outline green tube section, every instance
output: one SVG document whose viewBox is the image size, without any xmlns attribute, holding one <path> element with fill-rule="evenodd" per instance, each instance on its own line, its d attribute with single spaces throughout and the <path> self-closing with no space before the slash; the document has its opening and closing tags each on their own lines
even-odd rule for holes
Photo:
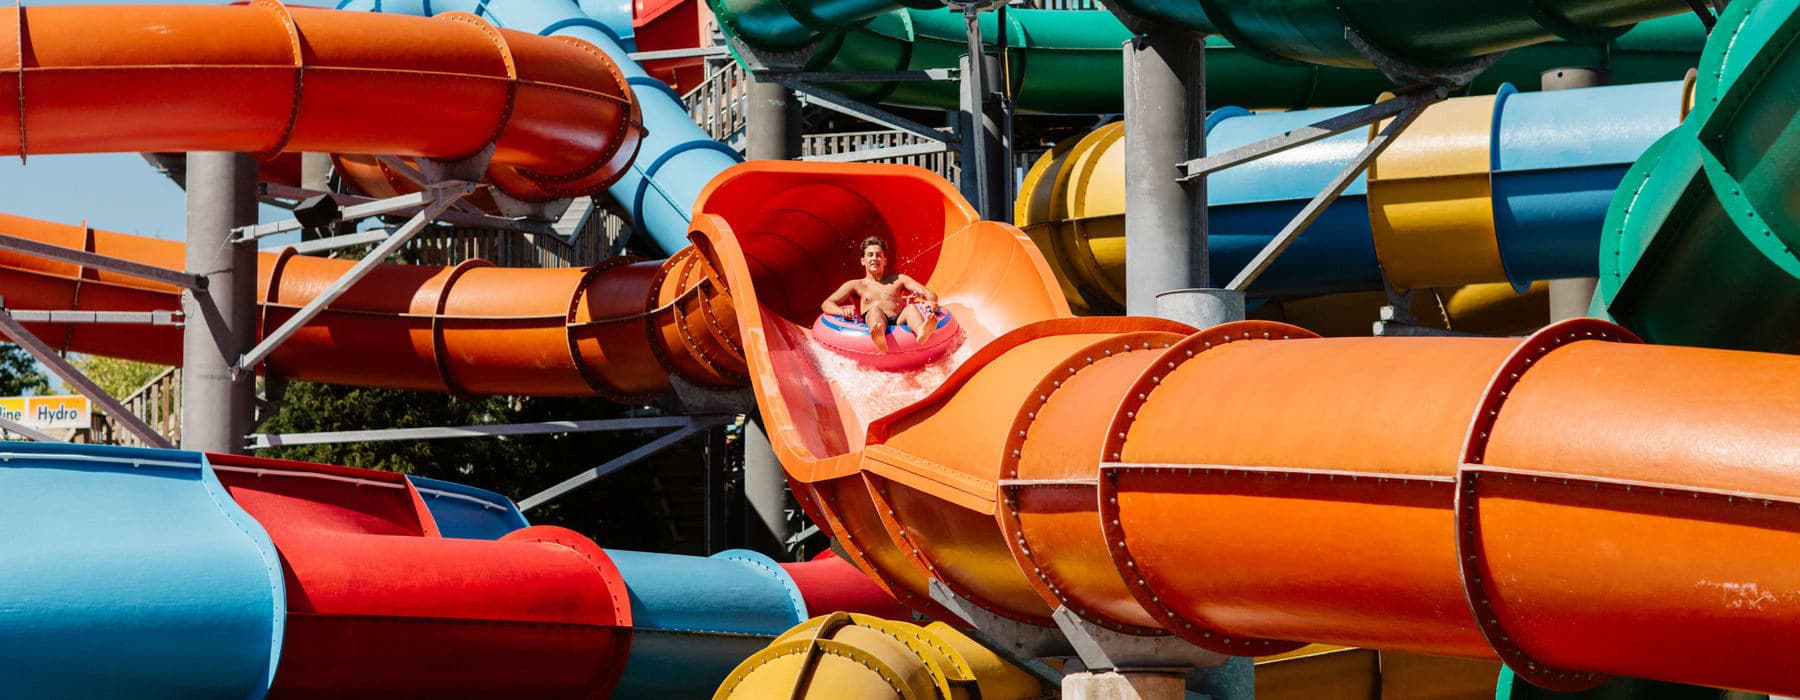
<svg viewBox="0 0 1800 700">
<path fill-rule="evenodd" d="M 1119 9 L 1156 26 L 1173 25 L 1229 38 L 1236 46 L 1271 59 L 1357 68 L 1373 68 L 1369 59 L 1347 39 L 1351 31 L 1361 36 L 1366 44 L 1387 57 L 1424 67 L 1450 67 L 1488 54 L 1559 40 L 1587 41 L 1614 38 L 1638 22 L 1691 11 L 1685 0 L 1474 0 L 1459 2 L 1438 0 L 1115 0 Z"/>
<path fill-rule="evenodd" d="M 1600 249 L 1601 279 L 1596 305 L 1650 342 L 1800 354 L 1800 178 L 1800 93 L 1793 90 L 1800 77 L 1800 0 L 1738 0 L 1723 14 L 1702 58 L 1693 108 L 1681 126 L 1646 152 L 1626 177 L 1609 210 Z"/>
<path fill-rule="evenodd" d="M 859 17 L 826 0 L 834 20 L 825 21 L 809 0 L 709 0 L 727 33 L 760 50 L 773 52 L 810 51 L 805 68 L 822 72 L 900 71 L 955 67 L 966 49 L 963 15 L 946 9 L 897 9 L 890 2 L 881 13 Z M 1133 35 L 1111 12 L 1098 11 L 1007 10 L 1005 40 L 1008 89 L 1018 110 L 1026 113 L 1104 114 L 1122 112 L 1122 44 Z M 1645 22 L 1615 37 L 1586 41 L 1557 41 L 1510 52 L 1471 87 L 1477 93 L 1491 93 L 1504 83 L 1535 87 L 1542 71 L 1565 66 L 1610 68 L 1616 84 L 1678 80 L 1696 61 L 1705 40 L 1702 24 L 1693 16 L 1674 16 Z M 1239 48 L 1221 36 L 1207 38 L 1208 102 L 1259 108 L 1301 108 L 1369 102 L 1393 85 L 1377 71 L 1270 60 L 1264 54 Z M 909 81 L 872 83 L 834 83 L 830 88 L 862 101 L 917 108 L 948 110 L 957 108 L 958 94 L 955 82 Z M 984 12 L 980 17 L 984 38 L 991 47 L 1001 42 L 998 13 Z M 873 3 L 861 6 L 866 13 L 876 10 Z"/>
</svg>

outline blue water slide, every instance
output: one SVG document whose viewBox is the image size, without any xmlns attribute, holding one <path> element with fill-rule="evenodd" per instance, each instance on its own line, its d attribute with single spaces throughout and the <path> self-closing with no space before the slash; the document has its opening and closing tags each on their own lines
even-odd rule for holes
<svg viewBox="0 0 1800 700">
<path fill-rule="evenodd" d="M 10 495 L 0 514 L 0 650 L 0 698 L 256 699 L 267 694 L 279 659 L 287 605 L 280 559 L 268 534 L 231 499 L 200 453 L 105 446 L 0 442 L 0 491 Z"/>
<path fill-rule="evenodd" d="M 708 697 L 739 663 L 767 645 L 771 639 L 808 618 L 806 605 L 793 579 L 771 558 L 746 550 L 730 550 L 706 557 L 608 550 L 630 593 L 634 629 L 629 659 L 614 699 L 647 698 Z"/>
<path fill-rule="evenodd" d="M 610 24 L 584 13 L 584 6 L 592 6 L 605 17 L 613 17 L 617 10 L 596 2 L 577 3 L 573 0 L 341 0 L 338 8 L 426 16 L 451 11 L 470 12 L 504 28 L 550 36 L 569 36 L 591 42 L 614 61 L 632 87 L 648 131 L 633 166 L 607 191 L 629 216 L 636 230 L 649 236 L 666 254 L 686 246 L 691 210 L 702 189 L 714 176 L 742 160 L 730 147 L 712 139 L 692 121 L 680 99 L 669 86 L 653 78 L 629 57 L 630 50 Z"/>
<path fill-rule="evenodd" d="M 1231 280 L 1304 206 L 1333 177 L 1349 164 L 1367 143 L 1366 131 L 1358 129 L 1215 173 L 1207 179 L 1210 222 L 1208 245 L 1212 260 L 1212 282 L 1219 286 Z M 1336 201 L 1257 279 L 1248 292 L 1279 288 L 1284 296 L 1301 296 L 1382 287 L 1368 216 L 1366 176 L 1359 175 Z M 1208 151 L 1220 153 L 1357 109 L 1348 107 L 1250 115 L 1248 111 L 1236 108 L 1221 109 L 1209 118 Z"/>
<path fill-rule="evenodd" d="M 1682 119 L 1683 82 L 1675 81 L 1553 92 L 1520 93 L 1507 84 L 1497 95 L 1491 150 L 1493 204 L 1501 259 L 1511 284 L 1521 292 L 1536 280 L 1595 276 L 1599 237 L 1610 202 L 1625 173 L 1653 142 L 1676 127 Z"/>
<path fill-rule="evenodd" d="M 503 495 L 483 489 L 452 482 L 408 474 L 408 479 L 419 493 L 442 536 L 447 538 L 496 540 L 513 531 L 531 525 L 514 503 Z"/>
</svg>

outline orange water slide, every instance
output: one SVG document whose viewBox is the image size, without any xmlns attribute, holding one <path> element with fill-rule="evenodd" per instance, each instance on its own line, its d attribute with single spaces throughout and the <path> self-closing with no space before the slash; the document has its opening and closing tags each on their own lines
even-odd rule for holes
<svg viewBox="0 0 1800 700">
<path fill-rule="evenodd" d="M 679 374 L 702 386 L 737 387 L 744 382 L 729 300 L 695 253 L 688 251 L 661 262 L 619 258 L 589 269 L 503 269 L 478 260 L 451 267 L 382 264 L 277 349 L 266 365 L 279 374 L 308 381 L 473 394 L 600 395 L 625 400 L 668 391 L 670 374 Z M 9 309 L 164 311 L 182 309 L 179 288 L 0 249 L 0 293 Z M 259 255 L 260 331 L 274 330 L 350 268 L 355 261 L 302 256 L 287 250 Z M 181 363 L 181 331 L 171 326 L 28 324 L 26 328 L 58 348 L 170 364 Z M 0 215 L 0 233 L 177 270 L 184 259 L 181 243 Z"/>
<path fill-rule="evenodd" d="M 423 18 L 285 7 L 273 0 L 255 0 L 246 6 L 86 6 L 0 9 L 0 105 L 0 155 L 148 151 L 236 151 L 275 155 L 283 151 L 389 154 L 459 161 L 491 151 L 487 179 L 514 197 L 533 201 L 595 194 L 627 169 L 645 132 L 629 88 L 614 64 L 587 42 L 547 37 L 500 29 L 464 12 Z"/>
<path fill-rule="evenodd" d="M 1312 641 L 1506 661 L 1535 684 L 1568 690 L 1617 674 L 1789 694 L 1800 690 L 1788 663 L 1800 648 L 1800 413 L 1800 357 L 1643 345 L 1620 328 L 1594 320 L 1559 324 L 1529 338 L 1320 339 L 1294 326 L 1250 321 L 1202 331 L 1155 319 L 1071 317 L 1040 255 L 1015 229 L 960 214 L 961 199 L 920 170 L 752 162 L 717 179 L 696 207 L 695 240 L 731 289 L 751 375 L 772 441 L 805 505 L 885 587 L 927 612 L 929 577 L 996 614 L 1041 624 L 1060 605 L 1103 627 L 1141 634 L 1174 634 L 1204 648 L 1241 655 L 1279 652 Z M 835 370 L 810 348 L 811 303 L 852 259 L 847 244 L 870 232 L 892 237 L 902 271 L 926 281 L 970 330 L 968 359 L 916 401 L 893 412 L 869 408 L 906 387 L 901 378 Z"/>
</svg>

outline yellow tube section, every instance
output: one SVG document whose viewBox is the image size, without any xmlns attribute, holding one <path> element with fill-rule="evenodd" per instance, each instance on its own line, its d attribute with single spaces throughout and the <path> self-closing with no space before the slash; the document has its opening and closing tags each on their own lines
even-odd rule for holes
<svg viewBox="0 0 1800 700">
<path fill-rule="evenodd" d="M 1048 691 L 1038 680 L 941 621 L 924 627 L 857 614 L 840 612 L 806 621 L 778 637 L 771 645 L 736 667 L 714 696 L 715 700 L 786 700 L 855 698 L 859 700 L 1020 700 L 1045 696 Z"/>
</svg>

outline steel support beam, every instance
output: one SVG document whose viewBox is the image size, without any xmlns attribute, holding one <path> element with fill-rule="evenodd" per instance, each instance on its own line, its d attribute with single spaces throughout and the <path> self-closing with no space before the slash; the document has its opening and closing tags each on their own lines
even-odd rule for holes
<svg viewBox="0 0 1800 700">
<path fill-rule="evenodd" d="M 355 221 L 371 217 L 405 212 L 414 213 L 426 208 L 443 196 L 439 192 L 443 190 L 455 190 L 469 187 L 468 183 L 456 182 L 447 182 L 433 185 L 422 191 L 384 199 L 361 202 L 342 209 L 340 213 L 340 221 Z M 244 227 L 233 232 L 237 234 L 236 242 L 246 242 L 286 232 L 302 230 L 305 226 L 295 219 Z"/>
<path fill-rule="evenodd" d="M 0 248 L 30 255 L 72 264 L 99 269 L 148 280 L 160 282 L 191 290 L 207 288 L 207 280 L 200 276 L 167 269 L 160 267 L 49 244 L 0 233 Z"/>
<path fill-rule="evenodd" d="M 441 214 L 438 220 L 460 226 L 487 228 L 525 233 L 555 235 L 553 227 L 549 224 L 457 210 Z M 269 199 L 299 201 L 319 195 L 328 195 L 342 207 L 350 207 L 380 201 L 374 198 L 344 193 L 336 193 L 271 183 L 262 183 L 261 188 L 263 197 Z M 393 214 L 411 216 L 424 206 L 420 204 L 418 208 L 397 210 Z"/>
<path fill-rule="evenodd" d="M 342 276 L 306 304 L 276 330 L 266 335 L 262 341 L 238 359 L 233 368 L 234 373 L 248 374 L 281 344 L 379 265 L 463 196 L 473 191 L 476 187 L 473 183 L 459 182 L 428 190 L 430 197 L 429 204 L 386 239 Z"/>
<path fill-rule="evenodd" d="M 1415 106 L 1402 112 L 1368 143 L 1348 165 L 1342 170 L 1274 237 L 1252 259 L 1225 288 L 1232 291 L 1244 292 L 1326 209 L 1393 141 L 1396 136 L 1407 128 L 1423 111 L 1424 106 Z"/>
<path fill-rule="evenodd" d="M 687 58 L 706 58 L 729 55 L 729 52 L 725 46 L 704 46 L 700 47 L 637 52 L 628 54 L 629 58 L 637 62 Z"/>
<path fill-rule="evenodd" d="M 804 95 L 820 107 L 858 118 L 893 129 L 909 132 L 921 137 L 954 145 L 959 142 L 957 138 L 915 121 L 851 99 L 822 88 L 810 85 L 792 77 L 777 74 L 777 81 L 791 89 Z"/>
<path fill-rule="evenodd" d="M 1389 118 L 1409 108 L 1423 106 L 1442 100 L 1448 95 L 1448 89 L 1437 86 L 1420 86 L 1402 92 L 1393 99 L 1340 115 L 1266 139 L 1223 152 L 1181 163 L 1183 173 L 1179 179 L 1184 182 L 1247 162 L 1270 156 Z"/>
<path fill-rule="evenodd" d="M 127 312 L 107 312 L 52 310 L 12 310 L 11 314 L 16 321 L 24 323 L 93 324 L 171 326 L 182 326 L 186 322 L 180 311 Z M 5 302 L 0 297 L 0 306 Z"/>
<path fill-rule="evenodd" d="M 811 162 L 860 162 L 936 154 L 952 150 L 948 145 L 940 142 L 897 146 L 832 154 L 825 154 L 806 156 L 799 159 Z"/>
<path fill-rule="evenodd" d="M 0 332 L 21 347 L 63 381 L 96 403 L 102 411 L 147 445 L 168 448 L 173 446 L 152 428 L 60 355 L 49 345 L 25 329 L 7 310 L 0 308 Z"/>
<path fill-rule="evenodd" d="M 521 511 L 527 511 L 550 502 L 561 496 L 656 454 L 689 438 L 698 433 L 730 422 L 733 417 L 711 416 L 696 416 L 688 426 L 664 436 L 591 469 L 582 472 L 519 502 Z"/>
<path fill-rule="evenodd" d="M 1125 116 L 1126 210 L 1132 213 L 1126 219 L 1127 313 L 1136 316 L 1155 316 L 1157 295 L 1173 290 L 1211 287 L 1207 249 L 1206 187 L 1204 177 L 1181 182 L 1179 164 L 1203 156 L 1205 101 L 1203 36 L 1182 30 L 1158 29 L 1124 43 Z"/>
<path fill-rule="evenodd" d="M 255 342 L 257 327 L 257 259 L 254 245 L 233 243 L 233 230 L 257 222 L 258 190 L 258 163 L 248 154 L 221 152 L 197 152 L 186 155 L 187 219 L 186 271 L 209 279 L 205 292 L 191 291 L 183 295 L 183 310 L 188 322 L 183 331 L 182 434 L 182 446 L 187 449 L 241 454 L 243 435 L 249 432 L 254 420 L 254 377 L 232 371 L 234 360 Z"/>
<path fill-rule="evenodd" d="M 246 447 L 253 449 L 281 446 L 410 440 L 422 440 L 593 432 L 685 427 L 693 422 L 691 418 L 678 416 L 572 421 L 553 421 L 526 423 L 365 430 L 278 434 L 251 434 L 246 437 Z"/>
</svg>

